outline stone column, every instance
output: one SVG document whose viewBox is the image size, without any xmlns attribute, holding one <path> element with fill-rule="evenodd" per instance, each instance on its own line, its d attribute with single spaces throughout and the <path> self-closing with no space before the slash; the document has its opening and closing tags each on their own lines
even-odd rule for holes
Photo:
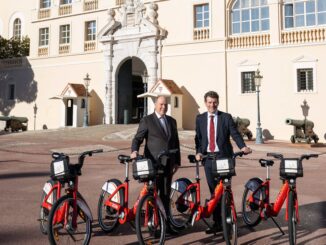
<svg viewBox="0 0 326 245">
<path fill-rule="evenodd" d="M 112 107 L 113 103 L 112 99 L 113 95 L 112 78 L 112 60 L 113 56 L 112 51 L 112 44 L 113 43 L 109 42 L 105 44 L 104 53 L 105 73 L 105 91 L 104 112 L 104 124 L 113 124 L 114 122 L 112 112 Z"/>
<path fill-rule="evenodd" d="M 150 61 L 147 67 L 148 77 L 148 82 L 147 87 L 148 91 L 152 88 L 157 81 L 158 79 L 158 56 L 157 45 L 155 41 L 155 45 L 153 50 L 148 52 L 149 57 L 149 61 Z M 147 110 L 148 114 L 151 114 L 154 110 L 154 105 L 152 100 L 150 99 L 148 99 Z"/>
</svg>

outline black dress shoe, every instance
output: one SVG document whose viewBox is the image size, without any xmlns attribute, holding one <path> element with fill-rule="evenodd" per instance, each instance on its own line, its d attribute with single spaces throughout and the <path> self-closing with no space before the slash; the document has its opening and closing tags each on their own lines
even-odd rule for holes
<svg viewBox="0 0 326 245">
<path fill-rule="evenodd" d="M 207 234 L 211 234 L 222 231 L 222 226 L 217 223 L 213 223 L 215 224 L 213 226 L 206 229 L 205 233 Z"/>
</svg>

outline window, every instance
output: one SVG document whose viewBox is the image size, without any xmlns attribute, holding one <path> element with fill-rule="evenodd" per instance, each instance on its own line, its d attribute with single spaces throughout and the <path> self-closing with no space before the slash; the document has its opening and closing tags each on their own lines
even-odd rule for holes
<svg viewBox="0 0 326 245">
<path fill-rule="evenodd" d="M 255 72 L 253 71 L 249 71 L 251 72 L 241 72 L 241 92 L 244 93 L 251 93 L 256 92 L 255 86 L 255 82 L 254 80 Z"/>
<path fill-rule="evenodd" d="M 82 99 L 81 102 L 81 107 L 82 109 L 86 108 L 86 106 L 85 99 Z"/>
<path fill-rule="evenodd" d="M 314 90 L 313 85 L 313 69 L 311 68 L 305 68 L 303 69 L 297 69 L 297 91 L 300 92 L 312 91 Z"/>
<path fill-rule="evenodd" d="M 70 4 L 72 3 L 72 0 L 61 0 L 60 3 L 61 5 Z"/>
<path fill-rule="evenodd" d="M 15 98 L 15 84 L 9 84 L 8 87 L 8 100 L 14 100 Z"/>
<path fill-rule="evenodd" d="M 284 28 L 306 27 L 310 26 L 325 25 L 326 23 L 326 0 L 285 0 L 284 7 Z"/>
<path fill-rule="evenodd" d="M 70 25 L 61 25 L 60 28 L 60 44 L 69 44 L 70 42 Z"/>
<path fill-rule="evenodd" d="M 264 31 L 268 31 L 270 28 L 269 12 L 268 1 L 266 0 L 237 0 L 234 4 L 231 13 L 231 33 L 234 34 L 254 32 Z"/>
<path fill-rule="evenodd" d="M 14 20 L 13 27 L 13 37 L 16 39 L 21 39 L 21 20 L 18 18 Z"/>
<path fill-rule="evenodd" d="M 85 41 L 92 41 L 96 40 L 96 21 L 90 21 L 85 23 Z"/>
<path fill-rule="evenodd" d="M 48 46 L 49 42 L 49 28 L 40 28 L 39 31 L 39 46 Z"/>
<path fill-rule="evenodd" d="M 41 10 L 43 8 L 50 8 L 51 6 L 51 0 L 40 0 L 40 6 Z"/>
<path fill-rule="evenodd" d="M 209 27 L 209 6 L 208 4 L 204 4 L 202 5 L 198 5 L 194 6 L 194 27 L 196 28 L 200 28 Z"/>
</svg>

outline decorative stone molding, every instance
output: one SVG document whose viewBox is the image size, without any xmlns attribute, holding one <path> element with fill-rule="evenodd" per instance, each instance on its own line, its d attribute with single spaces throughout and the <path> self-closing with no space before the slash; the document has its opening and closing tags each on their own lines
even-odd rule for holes
<svg viewBox="0 0 326 245">
<path fill-rule="evenodd" d="M 98 35 L 98 39 L 103 45 L 105 64 L 105 83 L 104 81 L 105 97 L 104 111 L 105 117 L 104 122 L 107 124 L 115 124 L 116 116 L 117 91 L 118 87 L 116 79 L 119 71 L 119 67 L 128 59 L 132 57 L 138 57 L 145 64 L 148 75 L 148 88 L 152 87 L 158 79 L 160 54 L 159 47 L 161 40 L 166 38 L 167 32 L 158 25 L 158 6 L 154 3 L 150 3 L 147 9 L 142 0 L 128 0 L 115 12 L 112 8 L 108 12 L 108 22 Z M 148 105 L 150 110 L 151 105 Z"/>
</svg>

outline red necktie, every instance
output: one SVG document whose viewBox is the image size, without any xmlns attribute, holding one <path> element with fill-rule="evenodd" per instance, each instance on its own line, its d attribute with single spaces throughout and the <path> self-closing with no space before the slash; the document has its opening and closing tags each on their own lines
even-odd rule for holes
<svg viewBox="0 0 326 245">
<path fill-rule="evenodd" d="M 215 150 L 215 133 L 214 120 L 214 116 L 212 115 L 209 117 L 211 118 L 210 123 L 210 133 L 209 148 L 210 152 L 214 152 Z"/>
</svg>

